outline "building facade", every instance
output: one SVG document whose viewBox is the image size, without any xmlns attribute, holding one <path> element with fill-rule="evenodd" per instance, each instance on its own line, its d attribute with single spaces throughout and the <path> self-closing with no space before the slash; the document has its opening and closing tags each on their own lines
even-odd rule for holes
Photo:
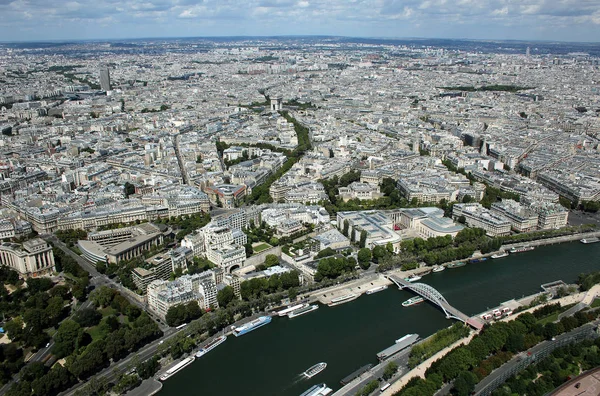
<svg viewBox="0 0 600 396">
<path fill-rule="evenodd" d="M 0 265 L 7 266 L 15 270 L 20 274 L 28 277 L 33 276 L 33 277 L 50 274 L 55 271 L 55 263 L 52 248 L 43 240 L 39 238 L 35 238 L 25 242 L 21 245 L 12 243 L 5 242 L 0 244 Z"/>
<path fill-rule="evenodd" d="M 470 203 L 466 204 L 454 204 L 452 215 L 454 221 L 460 221 L 463 216 L 466 224 L 471 227 L 481 228 L 485 230 L 487 235 L 492 237 L 499 236 L 509 235 L 511 230 L 511 224 L 508 219 L 500 215 L 498 215 L 485 208 L 480 203 Z"/>
<path fill-rule="evenodd" d="M 193 301 L 197 301 L 200 307 L 204 310 L 218 308 L 217 291 L 214 272 L 210 271 L 206 271 L 202 273 L 191 275 L 184 275 L 174 281 L 156 280 L 150 283 L 147 288 L 147 299 L 149 308 L 159 316 L 164 319 L 169 309 L 175 306 Z"/>
</svg>

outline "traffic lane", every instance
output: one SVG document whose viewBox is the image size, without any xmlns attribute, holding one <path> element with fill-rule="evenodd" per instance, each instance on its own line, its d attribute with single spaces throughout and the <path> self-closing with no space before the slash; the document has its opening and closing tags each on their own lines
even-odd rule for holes
<svg viewBox="0 0 600 396">
<path fill-rule="evenodd" d="M 344 394 L 348 395 L 352 395 L 356 393 L 361 389 L 367 384 L 373 380 L 383 377 L 383 373 L 387 364 L 391 361 L 395 362 L 399 367 L 398 371 L 394 377 L 388 382 L 393 383 L 401 377 L 410 371 L 408 367 L 408 363 L 410 351 L 410 349 L 401 352 L 396 356 L 389 361 L 382 365 L 378 365 L 363 375 L 366 377 L 359 382 L 359 383 L 355 385 Z"/>
</svg>

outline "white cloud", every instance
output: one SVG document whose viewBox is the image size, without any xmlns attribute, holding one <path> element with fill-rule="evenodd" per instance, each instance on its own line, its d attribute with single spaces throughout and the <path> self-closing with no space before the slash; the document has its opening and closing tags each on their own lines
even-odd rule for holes
<svg viewBox="0 0 600 396">
<path fill-rule="evenodd" d="M 268 34 L 310 34 L 398 36 L 421 36 L 437 37 L 452 34 L 454 28 L 460 37 L 483 38 L 535 38 L 572 40 L 580 36 L 589 41 L 600 41 L 600 0 L 245 0 L 65 0 L 47 8 L 47 0 L 0 0 L 0 14 L 3 20 L 0 26 L 0 36 L 4 40 L 23 39 L 20 32 L 32 27 L 37 27 L 26 38 L 56 38 L 70 33 L 74 37 L 80 37 L 80 32 L 101 37 L 112 25 L 115 34 L 134 37 L 140 35 L 138 27 L 154 25 L 148 32 L 157 36 L 175 36 L 180 34 L 211 35 L 259 34 L 269 27 Z"/>
<path fill-rule="evenodd" d="M 492 11 L 492 15 L 499 16 L 504 16 L 508 14 L 508 7 L 504 7 L 500 9 L 496 9 Z"/>
</svg>

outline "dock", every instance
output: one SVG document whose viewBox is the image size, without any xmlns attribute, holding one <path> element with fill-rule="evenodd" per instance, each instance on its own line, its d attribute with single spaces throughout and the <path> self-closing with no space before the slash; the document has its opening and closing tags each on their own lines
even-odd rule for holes
<svg viewBox="0 0 600 396">
<path fill-rule="evenodd" d="M 386 359 L 392 356 L 405 349 L 416 342 L 419 338 L 418 334 L 413 334 L 404 337 L 397 342 L 391 346 L 378 353 L 377 354 L 377 358 L 381 361 Z"/>
<path fill-rule="evenodd" d="M 369 370 L 373 367 L 373 364 L 368 364 L 366 365 L 361 367 L 353 372 L 349 375 L 343 378 L 340 382 L 343 386 L 349 383 L 361 375 Z"/>
</svg>

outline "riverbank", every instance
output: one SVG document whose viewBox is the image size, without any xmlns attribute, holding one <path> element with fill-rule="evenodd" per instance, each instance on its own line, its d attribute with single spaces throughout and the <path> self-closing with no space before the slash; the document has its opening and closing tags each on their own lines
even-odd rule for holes
<svg viewBox="0 0 600 396">
<path fill-rule="evenodd" d="M 516 247 L 531 246 L 538 246 L 551 245 L 559 243 L 578 241 L 585 238 L 600 237 L 600 230 L 595 232 L 581 233 L 550 238 L 546 238 L 534 240 L 526 242 L 520 242 L 509 244 L 502 245 L 501 250 L 509 250 Z"/>
<path fill-rule="evenodd" d="M 315 290 L 301 297 L 306 298 L 311 302 L 318 302 L 325 305 L 329 304 L 333 299 L 351 294 L 362 295 L 368 290 L 378 287 L 391 285 L 392 283 L 381 274 L 374 274 L 366 277 L 341 284 L 322 289 Z"/>
<path fill-rule="evenodd" d="M 148 378 L 142 382 L 139 386 L 126 393 L 125 396 L 152 396 L 156 394 L 162 390 L 163 384 L 159 381 L 154 378 Z"/>
<path fill-rule="evenodd" d="M 311 313 L 294 319 L 276 317 L 269 325 L 241 337 L 233 337 L 164 383 L 160 396 L 175 396 L 191 392 L 198 378 L 213 378 L 214 381 L 203 382 L 203 391 L 208 394 L 221 394 L 223 381 L 227 382 L 227 393 L 233 395 L 260 396 L 269 393 L 285 396 L 297 396 L 316 383 L 325 383 L 335 391 L 342 388 L 338 381 L 368 363 L 377 364 L 376 353 L 394 344 L 395 340 L 407 334 L 419 334 L 423 339 L 452 324 L 437 306 L 426 303 L 402 309 L 401 302 L 413 296 L 412 292 L 391 286 L 386 290 L 332 308 L 323 306 Z M 521 301 L 523 296 L 538 293 L 541 285 L 561 279 L 567 284 L 574 284 L 579 274 L 597 270 L 600 253 L 600 243 L 588 245 L 574 242 L 540 248 L 533 251 L 430 274 L 421 280 L 437 290 L 455 307 L 469 315 L 474 315 L 500 303 L 514 299 Z M 313 291 L 315 300 L 321 294 L 346 293 L 345 289 L 363 292 L 376 285 L 375 280 L 386 282 L 372 269 L 361 279 L 333 285 L 320 291 Z M 301 373 L 318 362 L 327 362 L 327 369 L 311 380 L 302 379 Z M 236 372 L 236 381 L 227 381 L 227 374 L 231 369 L 231 356 L 243 370 Z M 363 376 L 367 383 L 373 379 Z M 410 371 L 406 367 L 401 374 Z"/>
<path fill-rule="evenodd" d="M 447 347 L 443 349 L 411 370 L 405 375 L 400 378 L 380 395 L 390 395 L 401 390 L 403 386 L 407 384 L 409 380 L 415 377 L 425 378 L 425 374 L 427 370 L 433 363 L 447 354 L 453 349 L 461 345 L 468 344 L 471 340 L 478 332 L 476 331 L 471 331 L 469 335 L 459 340 Z"/>
<path fill-rule="evenodd" d="M 425 373 L 432 363 L 444 356 L 454 348 L 462 344 L 467 344 L 478 332 L 472 331 L 469 336 L 457 341 L 453 344 L 445 348 L 432 357 L 420 364 L 397 381 L 392 384 L 382 395 L 392 395 L 396 392 L 400 391 L 407 382 L 414 377 L 418 377 L 425 378 Z M 563 297 L 558 299 L 554 299 L 504 318 L 500 320 L 506 322 L 514 320 L 519 315 L 528 312 L 530 313 L 546 305 L 558 303 L 562 306 L 566 306 L 581 303 L 589 306 L 600 294 L 600 285 L 594 285 L 590 290 Z M 531 300 L 532 295 L 525 298 Z"/>
</svg>

